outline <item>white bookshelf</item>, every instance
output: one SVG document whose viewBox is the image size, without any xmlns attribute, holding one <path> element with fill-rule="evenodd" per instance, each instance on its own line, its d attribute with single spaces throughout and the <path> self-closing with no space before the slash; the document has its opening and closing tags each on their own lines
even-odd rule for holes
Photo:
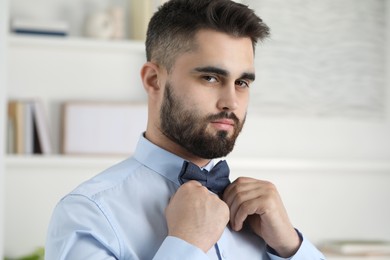
<svg viewBox="0 0 390 260">
<path fill-rule="evenodd" d="M 11 99 L 27 99 L 36 98 L 42 101 L 47 114 L 53 141 L 53 149 L 55 154 L 59 154 L 61 141 L 61 104 L 66 101 L 121 101 L 141 103 L 146 101 L 146 95 L 143 89 L 139 75 L 141 66 L 146 61 L 143 42 L 126 40 L 122 41 L 95 40 L 84 38 L 73 38 L 26 36 L 12 35 L 8 37 L 9 61 L 8 65 L 9 71 L 9 82 L 6 96 Z"/>
<path fill-rule="evenodd" d="M 115 41 L 111 40 L 98 40 L 79 37 L 49 37 L 8 34 L 6 40 L 8 51 L 8 60 L 7 69 L 8 81 L 7 88 L 3 90 L 7 99 L 22 99 L 37 98 L 42 100 L 47 113 L 54 149 L 54 153 L 50 155 L 6 155 L 0 167 L 4 167 L 6 173 L 4 177 L 7 184 L 5 188 L 5 212 L 5 222 L 4 233 L 7 239 L 4 240 L 4 253 L 10 256 L 18 256 L 32 251 L 35 247 L 44 245 L 45 233 L 53 207 L 60 198 L 83 181 L 121 160 L 127 156 L 69 156 L 60 154 L 61 132 L 61 115 L 60 111 L 62 102 L 75 100 L 96 101 L 123 101 L 143 103 L 147 100 L 139 76 L 141 66 L 146 60 L 143 42 L 128 40 Z M 6 98 L 0 104 L 5 106 Z M 38 205 L 39 211 L 33 208 Z"/>
</svg>

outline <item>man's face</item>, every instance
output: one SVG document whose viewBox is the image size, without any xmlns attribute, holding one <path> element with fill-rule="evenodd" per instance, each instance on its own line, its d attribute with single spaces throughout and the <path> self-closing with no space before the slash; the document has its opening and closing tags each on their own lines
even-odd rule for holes
<svg viewBox="0 0 390 260">
<path fill-rule="evenodd" d="M 166 136 L 192 153 L 197 156 L 208 159 L 225 156 L 232 151 L 236 140 L 243 126 L 245 118 L 240 121 L 235 114 L 223 111 L 217 114 L 202 115 L 197 108 L 187 107 L 184 102 L 175 96 L 172 92 L 172 86 L 168 83 L 165 87 L 164 99 L 161 110 L 161 128 Z M 220 121 L 227 121 L 232 123 L 232 131 L 221 129 L 214 131 L 209 130 L 208 125 Z"/>
<path fill-rule="evenodd" d="M 249 85 L 254 79 L 253 54 L 252 44 L 249 38 L 234 38 L 225 34 L 207 30 L 198 32 L 196 39 L 197 46 L 194 51 L 179 56 L 170 72 L 165 86 L 164 95 L 160 111 L 161 129 L 164 135 L 193 154 L 202 158 L 210 159 L 225 156 L 232 151 L 236 140 L 244 124 L 249 97 Z"/>
</svg>

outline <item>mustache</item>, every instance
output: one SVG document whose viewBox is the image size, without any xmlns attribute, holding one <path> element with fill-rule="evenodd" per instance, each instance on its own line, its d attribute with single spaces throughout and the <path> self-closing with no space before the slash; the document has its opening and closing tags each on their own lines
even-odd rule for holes
<svg viewBox="0 0 390 260">
<path fill-rule="evenodd" d="M 207 118 L 207 120 L 212 121 L 220 119 L 229 119 L 233 120 L 236 125 L 237 125 L 241 122 L 240 121 L 236 115 L 234 113 L 230 112 L 231 113 L 224 111 L 214 115 L 209 115 Z"/>
</svg>

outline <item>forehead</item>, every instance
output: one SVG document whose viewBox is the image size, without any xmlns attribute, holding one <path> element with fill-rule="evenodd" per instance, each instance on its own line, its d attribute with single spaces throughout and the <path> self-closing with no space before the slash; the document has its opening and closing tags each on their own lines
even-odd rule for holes
<svg viewBox="0 0 390 260">
<path fill-rule="evenodd" d="M 174 69 L 182 69 L 186 67 L 199 66 L 211 66 L 220 67 L 229 71 L 239 73 L 251 71 L 254 71 L 254 53 L 251 39 L 248 37 L 237 37 L 224 33 L 211 30 L 201 30 L 196 33 L 194 39 L 193 48 L 189 51 L 178 55 L 174 64 Z"/>
</svg>

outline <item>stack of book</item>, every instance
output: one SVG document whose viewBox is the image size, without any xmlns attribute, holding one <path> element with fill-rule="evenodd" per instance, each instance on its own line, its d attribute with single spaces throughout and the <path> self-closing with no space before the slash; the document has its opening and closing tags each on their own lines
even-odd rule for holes
<svg viewBox="0 0 390 260">
<path fill-rule="evenodd" d="M 52 153 L 52 147 L 47 118 L 42 103 L 37 100 L 10 100 L 8 103 L 8 118 L 7 141 L 7 153 L 12 154 L 48 154 Z"/>
<path fill-rule="evenodd" d="M 69 33 L 69 28 L 68 24 L 64 21 L 46 21 L 27 19 L 12 19 L 10 26 L 11 26 L 11 31 L 18 34 L 27 34 L 51 36 L 67 36 Z"/>
<path fill-rule="evenodd" d="M 389 256 L 390 260 L 390 241 L 374 240 L 337 240 L 333 241 L 329 241 L 324 243 L 320 246 L 320 250 L 325 254 L 331 254 L 349 256 Z"/>
</svg>

